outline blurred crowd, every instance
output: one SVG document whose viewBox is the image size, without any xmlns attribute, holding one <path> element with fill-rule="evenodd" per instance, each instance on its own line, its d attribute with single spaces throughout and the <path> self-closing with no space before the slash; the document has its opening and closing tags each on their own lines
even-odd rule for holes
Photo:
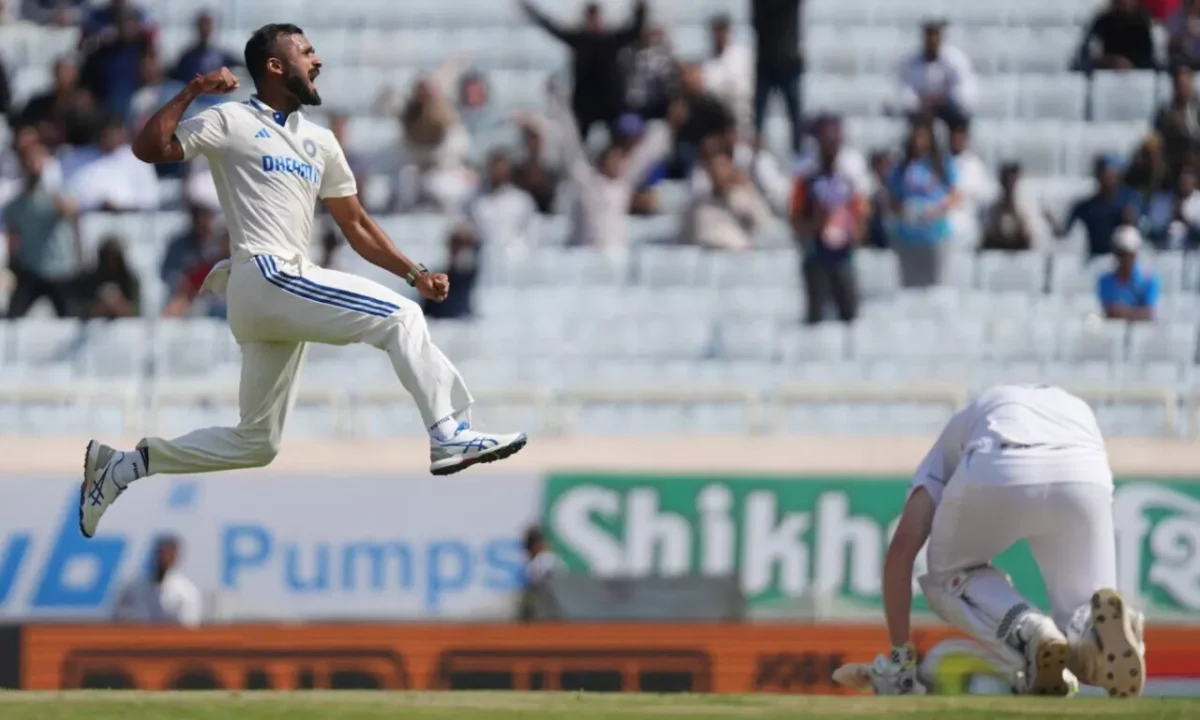
<svg viewBox="0 0 1200 720">
<path fill-rule="evenodd" d="M 627 17 L 608 18 L 600 4 L 588 4 L 577 22 L 565 23 L 550 16 L 546 0 L 520 0 L 523 13 L 570 49 L 572 82 L 547 86 L 547 106 L 512 115 L 497 111 L 485 69 L 471 68 L 469 56 L 456 56 L 409 88 L 388 88 L 376 99 L 375 112 L 395 116 L 402 130 L 400 158 L 387 199 L 376 209 L 394 213 L 435 210 L 458 219 L 449 239 L 447 268 L 457 293 L 428 312 L 444 318 L 471 314 L 470 291 L 487 247 L 521 255 L 537 245 L 542 215 L 568 214 L 573 244 L 620 252 L 628 245 L 630 215 L 677 214 L 679 235 L 665 240 L 723 251 L 752 250 L 757 233 L 775 218 L 788 221 L 801 252 L 808 321 L 855 318 L 860 304 L 852 255 L 862 247 L 894 250 L 904 287 L 925 287 L 942 283 L 948 255 L 966 245 L 984 251 L 1027 252 L 1082 225 L 1090 258 L 1115 254 L 1119 261 L 1097 289 L 1109 317 L 1152 318 L 1158 280 L 1137 258 L 1143 246 L 1190 251 L 1200 244 L 1200 190 L 1197 186 L 1200 109 L 1192 73 L 1200 61 L 1200 0 L 1112 0 L 1084 30 L 1078 56 L 1063 63 L 1088 74 L 1150 68 L 1171 73 L 1173 94 L 1149 122 L 1147 138 L 1133 157 L 1096 157 L 1094 194 L 1080 198 L 1066 217 L 1052 217 L 1022 192 L 1021 166 L 989 167 L 972 149 L 972 116 L 986 85 L 965 53 L 944 40 L 945 23 L 932 17 L 914 38 L 911 55 L 896 58 L 897 93 L 889 111 L 910 123 L 901 147 L 854 148 L 844 143 L 843 118 L 805 108 L 803 0 L 749 0 L 754 43 L 739 43 L 729 16 L 710 18 L 710 49 L 705 57 L 680 57 L 673 50 L 669 28 L 655 24 L 653 0 L 635 0 Z M 222 309 L 197 297 L 201 279 L 229 247 L 205 165 L 151 168 L 136 161 L 129 148 L 130 135 L 182 82 L 223 65 L 238 66 L 237 50 L 214 46 L 214 17 L 197 14 L 194 43 L 176 59 L 159 57 L 154 20 L 129 0 L 93 7 L 82 0 L 10 0 L 7 13 L 24 21 L 81 26 L 79 51 L 55 64 L 52 86 L 19 107 L 10 107 L 6 75 L 0 66 L 0 107 L 10 118 L 13 142 L 0 156 L 0 205 L 12 278 L 8 314 L 16 318 L 45 296 L 61 316 L 110 317 L 149 313 L 221 315 Z M 170 292 L 164 308 L 141 308 L 138 283 L 117 237 L 103 243 L 93 264 L 81 260 L 76 221 L 82 213 L 156 210 L 159 177 L 181 178 L 192 227 L 166 245 L 160 273 Z M 775 101 L 791 126 L 788 155 L 776 157 L 765 148 L 764 127 Z M 496 127 L 519 127 L 520 147 L 477 147 Z M 348 157 L 362 188 L 375 172 L 374 158 L 350 151 Z M 338 264 L 340 242 L 329 228 L 318 245 L 323 263 Z M 1157 22 L 1169 36 L 1169 65 L 1156 61 L 1152 33 Z M 352 124 L 337 116 L 328 119 L 344 145 Z"/>
</svg>

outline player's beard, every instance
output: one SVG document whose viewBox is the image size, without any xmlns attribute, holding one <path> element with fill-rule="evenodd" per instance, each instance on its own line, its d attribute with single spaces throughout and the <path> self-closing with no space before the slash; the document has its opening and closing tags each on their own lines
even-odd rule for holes
<svg viewBox="0 0 1200 720">
<path fill-rule="evenodd" d="M 301 105 L 312 106 L 318 106 L 322 104 L 322 100 L 314 85 L 308 80 L 307 76 L 293 71 L 289 73 L 286 82 L 286 87 L 299 101 Z"/>
</svg>

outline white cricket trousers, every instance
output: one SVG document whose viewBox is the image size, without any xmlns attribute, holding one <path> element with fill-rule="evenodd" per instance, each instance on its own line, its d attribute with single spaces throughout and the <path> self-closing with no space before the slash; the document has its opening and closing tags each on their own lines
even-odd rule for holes
<svg viewBox="0 0 1200 720">
<path fill-rule="evenodd" d="M 175 439 L 146 438 L 151 473 L 192 473 L 264 466 L 272 461 L 278 452 L 286 418 L 293 405 L 307 342 L 339 345 L 366 343 L 387 352 L 401 385 L 413 396 L 426 428 L 466 412 L 473 400 L 456 368 L 432 342 L 421 307 L 377 283 L 358 276 L 322 268 L 302 258 L 288 259 L 262 255 L 231 260 L 225 295 L 230 329 L 243 350 L 239 398 L 240 420 L 236 427 L 217 427 L 198 430 Z"/>
<path fill-rule="evenodd" d="M 1075 610 L 1088 603 L 1096 589 L 1116 587 L 1116 555 L 1113 516 L 1113 489 L 1111 472 L 1105 456 L 1029 457 L 1025 450 L 968 453 L 946 487 L 935 514 L 927 549 L 927 563 L 930 574 L 950 574 L 986 563 L 1022 539 L 1026 540 L 1044 579 L 1055 623 L 1065 631 Z"/>
</svg>

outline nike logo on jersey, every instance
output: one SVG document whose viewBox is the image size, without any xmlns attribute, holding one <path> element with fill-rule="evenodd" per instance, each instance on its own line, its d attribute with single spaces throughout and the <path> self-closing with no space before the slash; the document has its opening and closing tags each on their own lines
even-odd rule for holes
<svg viewBox="0 0 1200 720">
<path fill-rule="evenodd" d="M 272 137 L 267 128 L 262 128 L 255 134 L 255 138 L 263 139 Z"/>
</svg>

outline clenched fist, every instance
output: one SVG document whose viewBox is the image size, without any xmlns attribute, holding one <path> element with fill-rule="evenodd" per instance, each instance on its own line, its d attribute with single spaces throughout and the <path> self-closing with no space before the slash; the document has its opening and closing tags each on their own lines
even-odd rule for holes
<svg viewBox="0 0 1200 720">
<path fill-rule="evenodd" d="M 416 281 L 415 286 L 420 295 L 425 298 L 437 302 L 441 302 L 445 300 L 449 293 L 450 284 L 447 275 L 440 273 L 426 273 L 419 276 Z"/>
<path fill-rule="evenodd" d="M 235 75 L 226 66 L 219 69 L 197 77 L 189 84 L 201 94 L 226 94 L 239 89 L 239 82 Z"/>
</svg>

